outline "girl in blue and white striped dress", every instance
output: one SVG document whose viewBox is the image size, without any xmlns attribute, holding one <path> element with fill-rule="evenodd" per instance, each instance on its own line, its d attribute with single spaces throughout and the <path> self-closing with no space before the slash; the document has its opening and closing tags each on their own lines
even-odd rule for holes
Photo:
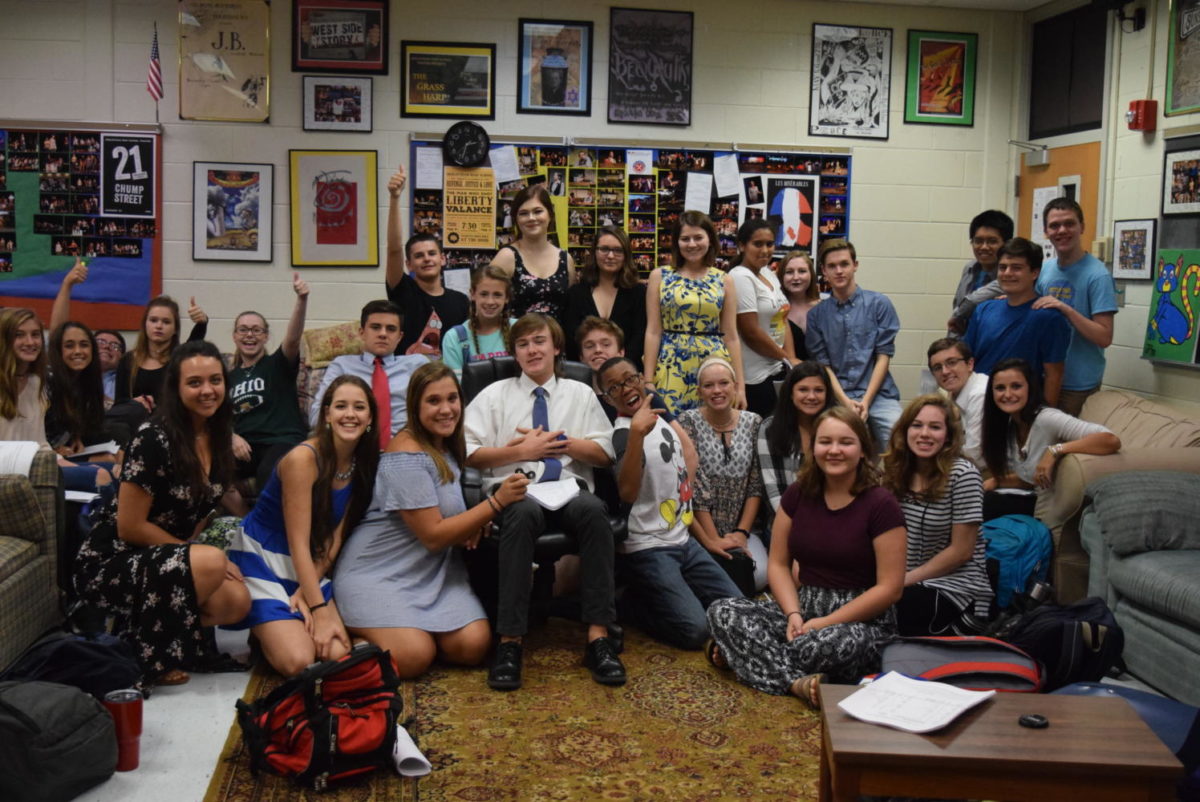
<svg viewBox="0 0 1200 802">
<path fill-rule="evenodd" d="M 900 635 L 977 635 L 980 625 L 988 616 L 993 594 L 986 572 L 984 541 L 979 538 L 983 493 L 979 470 L 959 454 L 964 438 L 956 405 L 941 395 L 923 395 L 910 402 L 894 427 L 884 459 L 884 485 L 896 495 L 904 514 L 908 536 L 904 594 L 896 607 Z"/>
<path fill-rule="evenodd" d="M 371 498 L 378 459 L 377 437 L 371 434 L 377 410 L 370 388 L 359 378 L 346 375 L 334 379 L 321 400 L 318 428 L 312 437 L 296 447 L 280 460 L 252 510 L 233 539 L 227 556 L 240 568 L 253 601 L 249 615 L 233 629 L 251 628 L 269 662 L 284 677 L 297 674 L 313 661 L 336 659 L 347 653 L 351 644 L 333 598 L 330 572 L 345 539 L 365 513 Z"/>
</svg>

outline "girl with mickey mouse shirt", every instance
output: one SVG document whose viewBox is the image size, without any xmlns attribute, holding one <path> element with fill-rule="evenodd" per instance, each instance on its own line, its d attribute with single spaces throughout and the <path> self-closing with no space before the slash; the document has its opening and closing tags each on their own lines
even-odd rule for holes
<svg viewBox="0 0 1200 802">
<path fill-rule="evenodd" d="M 692 507 L 692 491 L 679 437 L 651 407 L 637 367 L 626 357 L 614 357 L 599 367 L 599 385 L 606 399 L 617 411 L 612 440 L 617 457 L 615 472 L 621 501 L 630 505 L 627 539 L 618 545 L 618 566 L 628 587 L 621 603 L 621 616 L 663 642 L 684 649 L 701 649 L 709 634 L 705 611 L 714 600 L 742 596 L 735 583 L 699 542 L 688 534 L 696 524 Z"/>
</svg>

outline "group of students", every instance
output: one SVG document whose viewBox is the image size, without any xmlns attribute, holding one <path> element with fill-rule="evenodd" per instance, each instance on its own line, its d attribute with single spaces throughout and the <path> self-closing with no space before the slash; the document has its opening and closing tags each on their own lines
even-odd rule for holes
<svg viewBox="0 0 1200 802">
<path fill-rule="evenodd" d="M 740 262 L 727 274 L 715 267 L 717 237 L 706 215 L 686 211 L 673 232 L 673 266 L 654 270 L 645 289 L 637 281 L 625 232 L 603 228 L 578 284 L 572 258 L 549 241 L 554 211 L 543 187 L 531 187 L 514 198 L 516 241 L 473 275 L 466 305 L 440 282 L 445 259 L 436 240 L 419 234 L 403 242 L 398 201 L 405 182 L 402 169 L 389 181 L 387 300 L 372 301 L 360 313 L 363 353 L 333 360 L 305 427 L 294 387 L 309 287 L 295 277 L 296 304 L 283 344 L 269 355 L 266 318 L 248 311 L 235 318 L 233 366 L 200 334 L 179 345 L 179 309 L 169 298 L 149 303 L 136 348 L 118 364 L 111 410 L 133 404 L 154 415 L 126 439 L 118 490 L 97 507 L 74 567 L 79 598 L 114 614 L 138 650 L 149 679 L 180 683 L 213 647 L 208 626 L 249 627 L 270 664 L 290 676 L 315 659 L 336 659 L 359 637 L 389 649 L 403 677 L 421 674 L 436 657 L 478 665 L 493 646 L 493 631 L 468 578 L 467 562 L 484 560 L 499 584 L 495 651 L 487 683 L 500 691 L 521 686 L 534 537 L 559 524 L 578 538 L 585 664 L 598 683 L 620 685 L 627 678 L 611 628 L 619 618 L 681 648 L 703 648 L 709 660 L 754 687 L 815 703 L 822 678 L 853 681 L 877 662 L 879 645 L 893 633 L 976 632 L 992 606 L 979 535 L 985 486 L 977 462 L 990 470 L 994 487 L 1023 481 L 1045 487 L 1061 454 L 1115 452 L 1120 441 L 1041 403 L 1041 379 L 1025 360 L 998 361 L 980 394 L 965 341 L 941 340 L 930 349 L 930 366 L 947 395 L 922 395 L 902 409 L 888 367 L 899 322 L 887 297 L 857 287 L 854 246 L 843 240 L 824 243 L 819 260 L 832 296 L 820 301 L 811 261 L 797 252 L 770 266 L 774 236 L 767 222 L 751 220 L 740 229 Z M 0 364 L 0 417 L 11 423 L 45 407 L 42 331 L 33 314 L 11 309 L 0 316 L 0 333 L 11 347 Z M 258 497 L 227 551 L 195 540 L 239 477 L 257 475 Z M 521 373 L 487 386 L 466 406 L 458 379 L 465 363 L 512 354 Z M 573 479 L 579 491 L 560 509 L 548 510 L 526 495 L 531 482 Z M 458 480 L 466 465 L 481 471 L 487 496 L 468 510 Z M 576 355 L 595 371 L 590 385 L 561 377 L 562 359 Z M 625 504 L 629 537 L 615 543 L 605 504 Z M 617 498 L 597 496 L 596 469 L 612 469 Z M 89 366 L 60 341 L 64 373 Z M 497 523 L 496 549 L 476 548 Z M 200 329 L 206 320 L 194 301 L 189 312 Z M 774 600 L 751 598 L 767 586 Z"/>
</svg>

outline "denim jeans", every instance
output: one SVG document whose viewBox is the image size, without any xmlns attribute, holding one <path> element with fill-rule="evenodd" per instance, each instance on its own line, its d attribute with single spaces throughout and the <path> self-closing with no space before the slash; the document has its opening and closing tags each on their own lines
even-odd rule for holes
<svg viewBox="0 0 1200 802">
<path fill-rule="evenodd" d="M 887 450 L 891 432 L 901 413 L 902 409 L 900 400 L 876 397 L 872 402 L 868 412 L 868 425 L 876 442 L 878 454 Z"/>
<path fill-rule="evenodd" d="M 702 545 L 690 537 L 683 545 L 659 547 L 618 555 L 618 564 L 628 588 L 621 604 L 622 617 L 657 639 L 682 649 L 700 649 L 709 635 L 706 611 L 712 602 L 724 598 L 742 598 L 742 593 Z"/>
</svg>

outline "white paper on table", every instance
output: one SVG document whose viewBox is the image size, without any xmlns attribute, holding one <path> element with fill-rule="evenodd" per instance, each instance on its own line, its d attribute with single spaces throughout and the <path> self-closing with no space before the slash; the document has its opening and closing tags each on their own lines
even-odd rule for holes
<svg viewBox="0 0 1200 802">
<path fill-rule="evenodd" d="M 88 503 L 100 497 L 99 494 L 94 492 L 70 490 L 65 490 L 64 500 L 69 502 Z"/>
<path fill-rule="evenodd" d="M 439 190 L 443 188 L 443 155 L 440 147 L 420 147 L 416 149 L 414 175 L 414 189 L 432 189 Z"/>
<path fill-rule="evenodd" d="M 517 154 L 515 146 L 507 145 L 491 149 L 489 154 L 491 166 L 493 169 L 497 187 L 502 183 L 519 180 L 520 176 Z"/>
<path fill-rule="evenodd" d="M 469 296 L 470 291 L 470 278 L 471 270 L 468 268 L 457 268 L 453 269 L 445 269 L 442 274 L 444 289 L 457 291 Z"/>
<path fill-rule="evenodd" d="M 713 176 L 715 180 L 716 191 L 717 197 L 725 197 L 737 195 L 741 192 L 742 186 L 740 174 L 737 165 L 737 157 L 732 153 L 715 157 L 713 165 Z"/>
<path fill-rule="evenodd" d="M 396 728 L 396 737 L 393 749 L 393 758 L 398 773 L 406 777 L 420 777 L 428 775 L 431 771 L 431 764 L 418 748 L 408 732 L 401 724 L 397 723 Z"/>
<path fill-rule="evenodd" d="M 546 482 L 532 483 L 527 486 L 527 495 L 544 508 L 550 510 L 556 510 L 561 508 L 580 493 L 577 481 L 573 478 Z"/>
<path fill-rule="evenodd" d="M 996 691 L 973 691 L 938 682 L 914 679 L 892 671 L 887 673 L 840 701 L 837 706 L 849 715 L 860 720 L 915 733 L 927 733 L 943 728 L 967 710 L 994 696 Z"/>
<path fill-rule="evenodd" d="M 626 163 L 627 175 L 648 175 L 652 173 L 653 169 L 653 150 L 631 149 L 626 151 Z"/>
<path fill-rule="evenodd" d="M 697 210 L 707 214 L 711 205 L 711 197 L 713 182 L 713 175 L 706 173 L 687 172 L 687 178 L 684 208 L 688 210 Z"/>
</svg>

